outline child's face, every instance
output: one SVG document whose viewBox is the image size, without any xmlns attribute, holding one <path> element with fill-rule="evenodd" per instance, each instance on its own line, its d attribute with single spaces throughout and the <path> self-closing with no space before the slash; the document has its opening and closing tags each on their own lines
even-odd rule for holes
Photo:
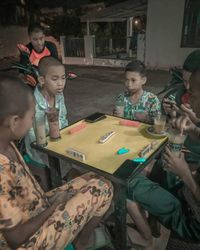
<svg viewBox="0 0 200 250">
<path fill-rule="evenodd" d="M 125 85 L 128 90 L 130 94 L 132 94 L 136 93 L 142 89 L 142 87 L 146 82 L 146 77 L 141 76 L 140 73 L 136 72 L 127 71 L 125 74 L 126 79 L 125 84 Z"/>
<path fill-rule="evenodd" d="M 50 66 L 47 71 L 46 75 L 44 77 L 44 83 L 43 88 L 51 95 L 62 94 L 62 93 L 64 89 L 66 80 L 66 76 L 65 69 L 63 65 L 58 65 L 60 66 Z"/>
<path fill-rule="evenodd" d="M 41 52 L 43 50 L 45 41 L 45 36 L 43 32 L 41 31 L 37 32 L 32 32 L 29 36 L 31 44 L 32 42 L 33 47 L 37 52 Z"/>
<path fill-rule="evenodd" d="M 191 94 L 190 98 L 189 102 L 190 101 L 191 108 L 192 108 L 198 118 L 200 118 L 200 71 L 196 73 L 194 73 L 196 74 L 192 77 L 190 86 L 190 90 L 189 90 Z"/>
<path fill-rule="evenodd" d="M 12 131 L 12 133 L 14 138 L 13 139 L 17 140 L 24 137 L 29 129 L 32 127 L 33 120 L 35 115 L 35 101 L 33 97 L 30 97 L 29 105 L 29 109 L 25 114 L 23 118 L 17 117 L 16 115 L 15 120 L 13 117 L 13 121 L 12 119 L 10 127 Z"/>
</svg>

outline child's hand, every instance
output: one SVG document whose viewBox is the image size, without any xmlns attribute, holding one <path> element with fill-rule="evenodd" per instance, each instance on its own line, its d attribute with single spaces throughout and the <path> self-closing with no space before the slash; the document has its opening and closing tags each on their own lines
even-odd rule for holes
<svg viewBox="0 0 200 250">
<path fill-rule="evenodd" d="M 148 122 L 149 118 L 148 114 L 145 110 L 144 112 L 136 112 L 135 115 L 135 119 L 141 122 Z"/>
<path fill-rule="evenodd" d="M 124 117 L 124 107 L 123 106 L 119 107 L 121 106 L 116 106 L 113 111 L 113 115 L 120 117 Z"/>
<path fill-rule="evenodd" d="M 189 104 L 183 105 L 185 104 L 181 104 L 181 109 L 190 119 L 194 124 L 196 124 L 200 122 L 200 120 L 199 117 L 198 119 L 196 115 Z"/>
<path fill-rule="evenodd" d="M 180 157 L 178 157 L 173 154 L 167 146 L 165 149 L 165 152 L 163 156 L 167 166 L 169 169 L 171 171 L 177 175 L 181 178 L 182 178 L 189 173 L 190 173 L 189 167 L 187 163 L 184 158 L 184 154 L 182 153 L 181 152 Z"/>
<path fill-rule="evenodd" d="M 118 113 L 116 109 L 113 109 L 113 115 L 118 116 Z"/>
<path fill-rule="evenodd" d="M 175 128 L 179 129 L 179 130 L 182 135 L 185 131 L 185 133 L 189 133 L 195 130 L 196 126 L 190 119 L 189 117 L 185 115 L 185 116 L 183 115 L 178 118 L 173 120 L 172 124 Z"/>
<path fill-rule="evenodd" d="M 163 106 L 165 113 L 166 114 L 171 115 L 169 116 L 173 118 L 176 117 L 176 113 L 174 109 L 175 104 L 176 105 L 175 101 L 171 101 L 170 99 L 166 98 L 164 98 L 163 101 Z"/>
</svg>

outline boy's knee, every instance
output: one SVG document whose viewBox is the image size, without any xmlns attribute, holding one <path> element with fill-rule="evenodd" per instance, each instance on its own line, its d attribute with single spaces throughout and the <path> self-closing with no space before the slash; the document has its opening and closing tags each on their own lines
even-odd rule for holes
<svg viewBox="0 0 200 250">
<path fill-rule="evenodd" d="M 114 188 L 112 183 L 110 183 L 112 182 L 105 179 L 103 180 L 105 180 L 104 183 L 106 184 L 103 184 L 107 187 L 106 188 L 110 193 L 110 197 L 113 197 L 114 192 Z"/>
<path fill-rule="evenodd" d="M 100 189 L 102 194 L 106 194 L 108 197 L 112 198 L 113 196 L 114 191 L 113 191 L 114 189 L 112 183 L 108 180 L 103 177 L 95 178 L 94 176 L 93 180 L 92 178 L 88 184 L 90 184 L 90 183 L 97 187 L 99 189 Z"/>
<path fill-rule="evenodd" d="M 128 186 L 128 199 L 135 201 L 138 201 L 138 197 L 139 198 L 145 194 L 146 194 L 154 189 L 158 186 L 157 184 L 149 180 L 149 179 L 142 175 L 138 175 L 138 176 L 134 178 Z"/>
<path fill-rule="evenodd" d="M 90 171 L 90 172 L 85 173 L 80 176 L 81 178 L 87 181 L 89 181 L 93 178 L 94 174 L 94 173 Z"/>
</svg>

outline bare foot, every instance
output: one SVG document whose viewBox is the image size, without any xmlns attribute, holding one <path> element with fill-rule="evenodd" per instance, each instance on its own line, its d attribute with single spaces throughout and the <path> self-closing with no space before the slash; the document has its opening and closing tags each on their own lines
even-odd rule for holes
<svg viewBox="0 0 200 250">
<path fill-rule="evenodd" d="M 133 244 L 135 244 L 139 245 L 144 246 L 146 250 L 149 249 L 147 250 L 152 250 L 155 248 L 150 248 L 153 244 L 153 240 L 151 239 L 148 240 L 142 237 L 142 236 L 136 229 L 129 227 L 127 227 L 127 232 L 130 239 Z"/>
</svg>

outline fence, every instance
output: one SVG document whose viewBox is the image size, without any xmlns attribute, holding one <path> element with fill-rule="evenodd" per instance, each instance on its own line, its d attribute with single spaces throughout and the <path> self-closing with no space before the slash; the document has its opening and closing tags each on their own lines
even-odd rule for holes
<svg viewBox="0 0 200 250">
<path fill-rule="evenodd" d="M 65 57 L 85 57 L 84 39 L 85 38 L 66 38 L 65 40 L 64 53 Z"/>
<path fill-rule="evenodd" d="M 95 39 L 95 43 L 94 50 L 95 48 L 94 57 L 99 58 L 117 58 L 126 57 L 126 45 L 127 41 L 126 37 L 124 38 L 97 38 Z"/>
<path fill-rule="evenodd" d="M 97 65 L 107 65 L 111 66 L 114 65 L 119 66 L 123 66 L 127 62 L 133 59 L 138 58 L 142 61 L 144 61 L 144 44 L 145 39 L 137 39 L 137 46 L 135 47 L 132 45 L 130 37 L 113 38 L 107 37 L 96 37 L 93 35 L 87 35 L 82 38 L 69 38 L 63 37 L 65 36 L 60 37 L 61 47 L 61 52 L 62 58 L 64 63 L 69 64 L 74 64 Z"/>
</svg>

